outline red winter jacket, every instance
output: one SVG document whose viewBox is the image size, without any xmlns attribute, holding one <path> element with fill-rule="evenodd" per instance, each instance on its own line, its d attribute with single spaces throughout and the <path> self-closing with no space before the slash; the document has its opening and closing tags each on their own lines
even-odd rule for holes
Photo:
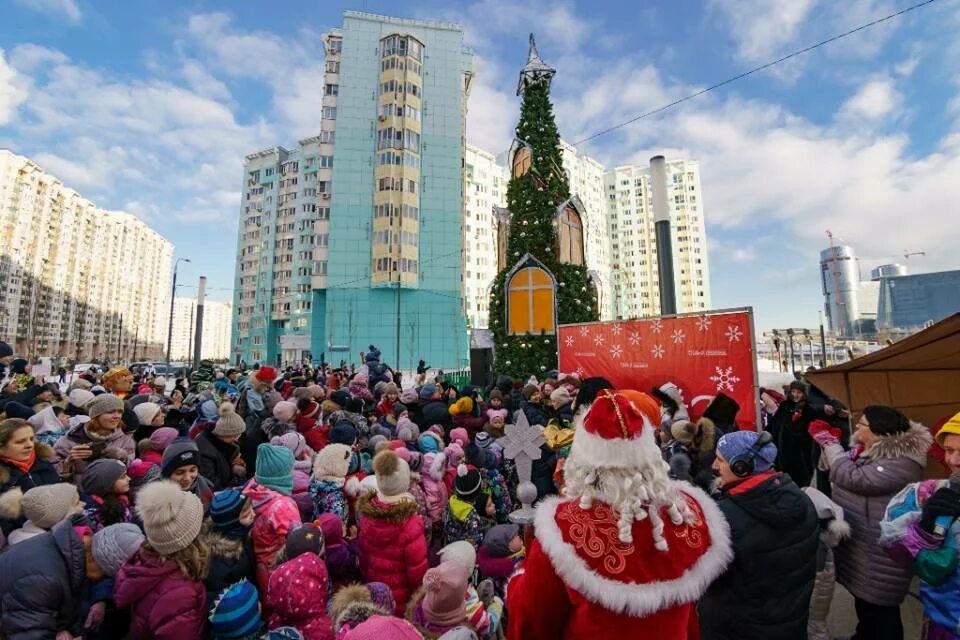
<svg viewBox="0 0 960 640">
<path fill-rule="evenodd" d="M 269 629 L 275 629 L 282 626 L 293 626 L 302 632 L 305 640 L 333 640 L 334 634 L 331 621 L 326 611 L 329 577 L 324 561 L 316 553 L 306 552 L 276 568 L 270 576 L 266 599 L 266 606 L 271 612 L 269 620 Z"/>
<path fill-rule="evenodd" d="M 477 433 L 483 429 L 485 422 L 484 417 L 478 417 L 468 414 L 458 414 L 452 416 L 452 428 L 462 428 L 466 429 L 472 442 Z"/>
<path fill-rule="evenodd" d="M 131 618 L 130 637 L 140 640 L 203 640 L 206 607 L 206 591 L 203 582 L 191 580 L 183 575 L 175 562 L 164 558 L 142 547 L 120 570 L 115 579 L 114 600 L 118 608 L 131 607 Z"/>
<path fill-rule="evenodd" d="M 359 556 L 361 572 L 366 582 L 383 582 L 391 588 L 395 603 L 394 614 L 402 617 L 409 599 L 415 590 L 420 587 L 427 568 L 427 548 L 423 521 L 417 513 L 417 505 L 411 498 L 392 504 L 385 503 L 375 496 L 365 495 L 358 500 L 358 509 L 360 516 L 360 552 Z"/>
</svg>

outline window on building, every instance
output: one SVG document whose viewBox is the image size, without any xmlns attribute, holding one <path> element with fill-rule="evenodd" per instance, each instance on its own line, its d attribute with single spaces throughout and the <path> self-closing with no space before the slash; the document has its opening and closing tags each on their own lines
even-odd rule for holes
<svg viewBox="0 0 960 640">
<path fill-rule="evenodd" d="M 339 73 L 340 69 L 340 61 L 334 60 L 328 60 L 325 67 L 326 71 L 330 73 Z"/>
<path fill-rule="evenodd" d="M 336 84 L 329 83 L 325 85 L 325 95 L 330 96 L 337 96 L 338 94 L 339 86 L 340 85 Z"/>
<path fill-rule="evenodd" d="M 519 269 L 510 279 L 507 286 L 507 298 L 508 332 L 512 335 L 532 334 L 536 335 L 545 334 L 551 335 L 555 333 L 554 300 L 555 294 L 553 277 L 546 271 L 536 265 Z"/>
<path fill-rule="evenodd" d="M 332 106 L 326 106 L 322 108 L 322 119 L 336 120 L 337 108 Z"/>
</svg>

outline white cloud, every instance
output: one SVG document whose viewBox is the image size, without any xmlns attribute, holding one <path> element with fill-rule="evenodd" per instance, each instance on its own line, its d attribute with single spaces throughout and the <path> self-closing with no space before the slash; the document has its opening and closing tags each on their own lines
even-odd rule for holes
<svg viewBox="0 0 960 640">
<path fill-rule="evenodd" d="M 817 4 L 817 0 L 712 0 L 711 7 L 720 14 L 731 30 L 736 41 L 736 54 L 739 59 L 752 63 L 765 62 L 784 53 L 786 48 L 795 41 L 803 25 Z"/>
<path fill-rule="evenodd" d="M 26 98 L 27 92 L 18 81 L 16 70 L 5 60 L 4 49 L 0 49 L 0 126 L 13 120 L 19 106 Z"/>
<path fill-rule="evenodd" d="M 508 149 L 513 137 L 513 132 L 519 113 L 519 102 L 515 96 L 499 88 L 500 76 L 495 64 L 484 57 L 475 56 L 474 82 L 468 102 L 466 134 L 469 142 L 494 154 L 498 154 Z"/>
<path fill-rule="evenodd" d="M 191 89 L 199 94 L 213 99 L 225 101 L 231 99 L 231 93 L 227 86 L 210 73 L 206 67 L 200 61 L 189 59 L 182 64 L 181 75 Z"/>
<path fill-rule="evenodd" d="M 903 102 L 903 96 L 896 88 L 892 80 L 888 78 L 878 78 L 866 82 L 841 106 L 839 117 L 848 119 L 852 122 L 877 122 L 896 114 L 901 109 Z"/>
<path fill-rule="evenodd" d="M 27 8 L 74 24 L 79 24 L 82 20 L 82 13 L 75 0 L 16 0 L 17 4 Z"/>
</svg>

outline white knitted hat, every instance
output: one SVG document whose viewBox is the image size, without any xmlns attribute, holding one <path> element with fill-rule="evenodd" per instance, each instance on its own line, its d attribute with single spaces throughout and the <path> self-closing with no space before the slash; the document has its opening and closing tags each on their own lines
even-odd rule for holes
<svg viewBox="0 0 960 640">
<path fill-rule="evenodd" d="M 142 521 L 148 542 L 160 555 L 169 555 L 187 547 L 196 539 L 200 532 L 203 520 L 203 507 L 199 498 L 191 492 L 181 490 L 179 485 L 171 481 L 164 480 L 147 484 L 137 492 L 136 510 Z"/>
</svg>

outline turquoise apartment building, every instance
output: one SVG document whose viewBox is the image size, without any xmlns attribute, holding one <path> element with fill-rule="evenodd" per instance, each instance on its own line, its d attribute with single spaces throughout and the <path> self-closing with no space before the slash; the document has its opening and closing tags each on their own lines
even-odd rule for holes
<svg viewBox="0 0 960 640">
<path fill-rule="evenodd" d="M 466 103 L 472 77 L 472 55 L 463 47 L 463 29 L 453 24 L 392 18 L 351 11 L 344 14 L 343 28 L 325 35 L 326 75 L 317 136 L 301 140 L 294 151 L 278 147 L 247 155 L 244 168 L 243 201 L 238 236 L 231 360 L 235 362 L 283 365 L 305 361 L 358 362 L 359 353 L 375 343 L 389 365 L 412 370 L 421 358 L 437 369 L 467 367 L 469 354 L 462 290 L 465 126 Z"/>
</svg>

